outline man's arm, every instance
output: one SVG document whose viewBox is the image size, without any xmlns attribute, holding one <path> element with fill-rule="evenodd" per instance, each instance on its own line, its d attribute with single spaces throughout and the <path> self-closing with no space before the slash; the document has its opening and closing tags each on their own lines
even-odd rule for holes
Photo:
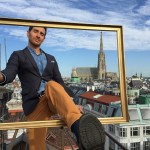
<svg viewBox="0 0 150 150">
<path fill-rule="evenodd" d="M 0 86 L 2 86 L 6 84 L 11 83 L 15 78 L 18 71 L 18 67 L 19 65 L 18 60 L 18 56 L 16 52 L 13 52 L 10 57 L 7 64 L 5 69 L 1 71 L 0 72 Z"/>
</svg>

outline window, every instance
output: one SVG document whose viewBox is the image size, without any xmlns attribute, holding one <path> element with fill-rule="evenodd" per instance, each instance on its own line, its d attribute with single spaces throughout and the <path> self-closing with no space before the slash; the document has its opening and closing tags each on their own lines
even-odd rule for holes
<svg viewBox="0 0 150 150">
<path fill-rule="evenodd" d="M 134 137 L 135 136 L 139 136 L 140 134 L 140 127 L 131 127 L 130 130 L 130 136 Z"/>
<path fill-rule="evenodd" d="M 101 113 L 105 115 L 107 113 L 108 107 L 109 106 L 103 105 L 102 105 L 101 109 Z"/>
<path fill-rule="evenodd" d="M 136 143 L 131 143 L 130 146 L 130 150 L 140 150 L 140 142 L 134 142 Z"/>
<path fill-rule="evenodd" d="M 85 99 L 83 99 L 82 104 L 82 106 L 86 105 L 87 100 Z"/>
<path fill-rule="evenodd" d="M 144 126 L 143 129 L 143 135 L 150 135 L 150 126 Z"/>
<path fill-rule="evenodd" d="M 113 117 L 113 113 L 115 109 L 115 108 L 110 106 L 108 109 L 107 114 L 108 117 Z"/>
<path fill-rule="evenodd" d="M 106 110 L 106 105 L 102 105 L 102 108 L 101 113 L 104 114 L 105 114 Z"/>
<path fill-rule="evenodd" d="M 82 98 L 79 97 L 78 105 L 81 105 L 82 102 Z"/>
<path fill-rule="evenodd" d="M 138 93 L 136 92 L 133 94 L 136 96 L 138 96 Z"/>
<path fill-rule="evenodd" d="M 101 114 L 102 110 L 102 104 L 99 104 L 99 111 Z"/>
<path fill-rule="evenodd" d="M 118 117 L 122 116 L 122 112 L 121 108 L 117 107 L 119 108 L 115 109 L 113 117 Z"/>
<path fill-rule="evenodd" d="M 119 136 L 122 137 L 127 137 L 127 128 L 120 128 Z"/>
<path fill-rule="evenodd" d="M 115 134 L 115 126 L 113 125 L 109 125 L 109 132 L 113 134 Z"/>
<path fill-rule="evenodd" d="M 150 141 L 144 141 L 143 144 L 143 150 L 150 150 Z"/>
<path fill-rule="evenodd" d="M 96 103 L 95 101 L 94 106 L 94 110 L 98 112 L 99 108 L 99 103 Z"/>
</svg>

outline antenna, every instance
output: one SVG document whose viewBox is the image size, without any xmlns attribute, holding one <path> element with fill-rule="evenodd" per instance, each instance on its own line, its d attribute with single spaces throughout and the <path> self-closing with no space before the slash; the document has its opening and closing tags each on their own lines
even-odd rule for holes
<svg viewBox="0 0 150 150">
<path fill-rule="evenodd" d="M 7 54 L 6 43 L 6 39 L 4 37 L 4 41 L 5 51 L 5 56 L 6 66 L 7 64 Z"/>
</svg>

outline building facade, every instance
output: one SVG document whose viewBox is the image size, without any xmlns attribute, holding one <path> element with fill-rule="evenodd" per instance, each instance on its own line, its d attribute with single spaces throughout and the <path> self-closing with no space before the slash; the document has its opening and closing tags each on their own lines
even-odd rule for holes
<svg viewBox="0 0 150 150">
<path fill-rule="evenodd" d="M 130 96 L 127 98 L 134 97 L 135 99 L 132 101 L 136 100 L 137 95 L 138 96 L 139 96 L 138 102 L 134 103 L 129 100 L 128 103 L 128 108 L 129 122 L 125 123 L 104 125 L 105 129 L 105 131 L 109 133 L 115 139 L 129 150 L 150 150 L 150 95 L 139 95 L 139 91 L 134 89 L 131 89 L 127 92 Z M 80 97 L 79 104 L 83 106 L 83 110 L 87 113 L 91 113 L 96 116 L 99 117 L 117 117 L 121 116 L 121 106 L 119 102 L 120 100 L 119 96 L 106 95 L 102 95 L 98 93 L 92 92 L 87 92 L 80 95 Z M 105 148 L 107 150 L 122 150 L 118 145 L 113 142 L 110 138 L 106 137 L 106 141 Z"/>
</svg>

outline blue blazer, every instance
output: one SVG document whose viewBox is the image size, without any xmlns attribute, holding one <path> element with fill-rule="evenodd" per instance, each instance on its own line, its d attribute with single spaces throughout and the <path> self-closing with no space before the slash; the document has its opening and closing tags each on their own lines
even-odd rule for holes
<svg viewBox="0 0 150 150">
<path fill-rule="evenodd" d="M 56 60 L 52 55 L 46 53 L 42 50 L 43 53 L 45 53 L 47 60 L 47 64 L 44 71 L 42 75 L 41 76 L 35 61 L 27 47 L 25 49 L 17 51 L 14 51 L 11 55 L 8 61 L 6 68 L 2 71 L 3 73 L 6 77 L 6 82 L 2 85 L 12 82 L 15 78 L 18 73 L 19 80 L 20 79 L 22 90 L 23 108 L 25 115 L 29 115 L 34 109 L 39 101 L 38 95 L 37 92 L 39 88 L 42 79 L 43 80 L 47 81 L 53 80 L 57 82 L 63 86 L 67 93 L 71 96 L 73 96 L 73 94 L 71 90 L 65 86 L 65 85 L 61 76 Z"/>
</svg>

